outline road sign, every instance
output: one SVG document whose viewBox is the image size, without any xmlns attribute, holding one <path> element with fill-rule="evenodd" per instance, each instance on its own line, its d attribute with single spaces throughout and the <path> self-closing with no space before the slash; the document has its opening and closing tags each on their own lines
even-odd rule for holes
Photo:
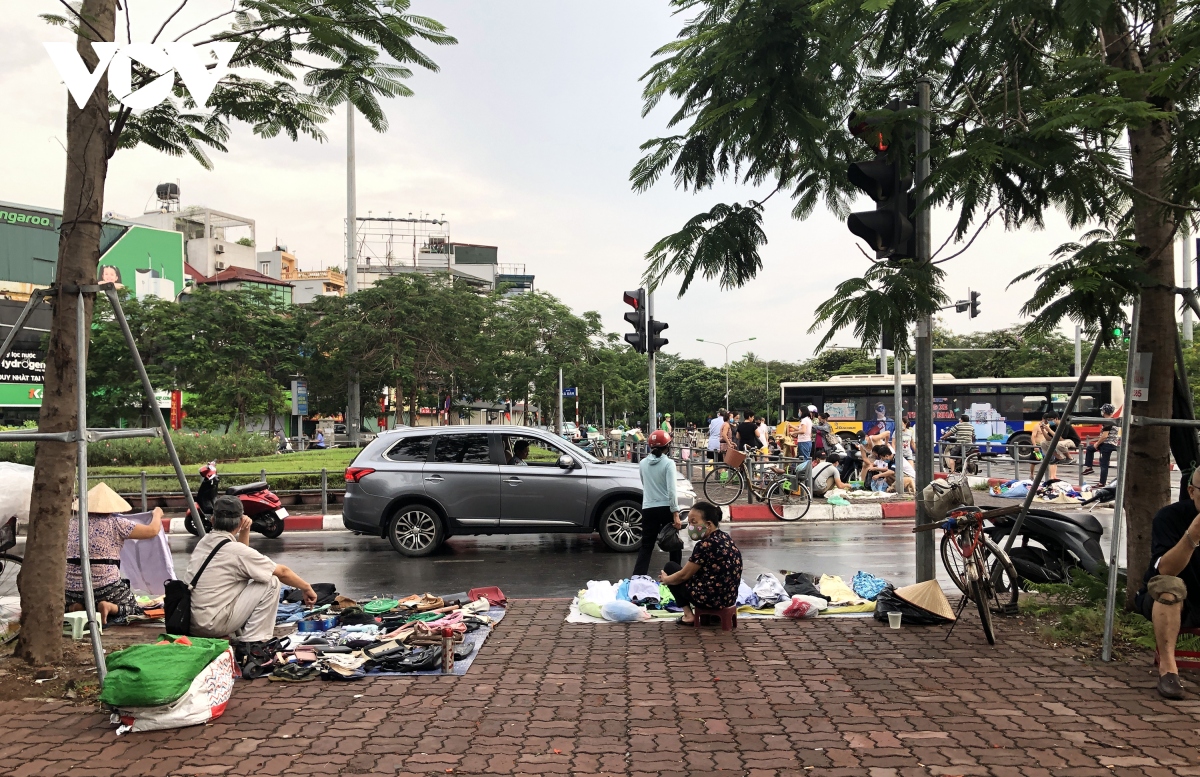
<svg viewBox="0 0 1200 777">
<path fill-rule="evenodd" d="M 291 389 L 292 415 L 304 416 L 308 415 L 308 404 L 307 383 L 305 380 L 293 379 L 291 382 Z"/>
<path fill-rule="evenodd" d="M 578 391 L 577 387 L 568 387 L 564 388 L 562 394 L 564 398 L 574 398 L 578 397 Z"/>
</svg>

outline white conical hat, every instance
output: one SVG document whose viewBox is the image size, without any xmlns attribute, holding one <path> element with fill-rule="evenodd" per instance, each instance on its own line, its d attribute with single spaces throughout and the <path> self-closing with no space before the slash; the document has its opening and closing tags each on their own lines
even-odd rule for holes
<svg viewBox="0 0 1200 777">
<path fill-rule="evenodd" d="M 105 483 L 101 482 L 87 492 L 88 514 L 97 514 L 129 513 L 132 508 L 130 504 Z M 78 511 L 79 506 L 77 498 L 72 505 L 72 511 Z"/>
<path fill-rule="evenodd" d="M 956 619 L 954 612 L 936 579 L 924 582 L 903 587 L 895 590 L 895 595 L 905 601 L 921 609 L 952 621 Z"/>
</svg>

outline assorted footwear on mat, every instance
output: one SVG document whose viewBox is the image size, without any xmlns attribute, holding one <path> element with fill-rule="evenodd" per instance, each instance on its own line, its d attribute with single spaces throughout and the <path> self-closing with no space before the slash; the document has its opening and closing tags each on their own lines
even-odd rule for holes
<svg viewBox="0 0 1200 777">
<path fill-rule="evenodd" d="M 839 576 L 783 571 L 783 580 L 770 573 L 759 574 L 752 585 L 740 580 L 736 602 L 738 616 L 799 619 L 822 616 L 874 614 L 876 620 L 887 621 L 887 612 L 904 611 L 904 622 L 909 624 L 944 623 L 953 620 L 953 613 L 937 582 L 897 589 L 885 580 L 860 571 L 848 583 Z M 668 588 L 643 575 L 617 581 L 591 581 L 573 598 L 566 621 L 576 623 L 625 622 L 678 619 L 683 611 L 674 601 Z"/>
</svg>

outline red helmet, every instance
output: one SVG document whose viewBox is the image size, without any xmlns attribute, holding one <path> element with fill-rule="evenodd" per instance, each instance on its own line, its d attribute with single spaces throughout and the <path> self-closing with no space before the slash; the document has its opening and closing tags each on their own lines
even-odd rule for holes
<svg viewBox="0 0 1200 777">
<path fill-rule="evenodd" d="M 651 448 L 662 448 L 669 447 L 672 441 L 670 434 L 664 430 L 655 430 L 650 435 L 648 439 L 648 443 Z"/>
</svg>

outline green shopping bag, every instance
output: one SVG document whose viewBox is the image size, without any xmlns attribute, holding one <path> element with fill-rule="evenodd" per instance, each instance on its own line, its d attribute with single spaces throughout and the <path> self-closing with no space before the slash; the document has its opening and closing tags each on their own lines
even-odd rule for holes
<svg viewBox="0 0 1200 777">
<path fill-rule="evenodd" d="M 112 654 L 106 660 L 107 673 L 100 696 L 100 701 L 121 708 L 158 706 L 172 703 L 184 695 L 197 675 L 213 660 L 230 648 L 227 640 L 195 637 L 181 638 L 162 634 L 159 644 L 135 645 Z"/>
</svg>

